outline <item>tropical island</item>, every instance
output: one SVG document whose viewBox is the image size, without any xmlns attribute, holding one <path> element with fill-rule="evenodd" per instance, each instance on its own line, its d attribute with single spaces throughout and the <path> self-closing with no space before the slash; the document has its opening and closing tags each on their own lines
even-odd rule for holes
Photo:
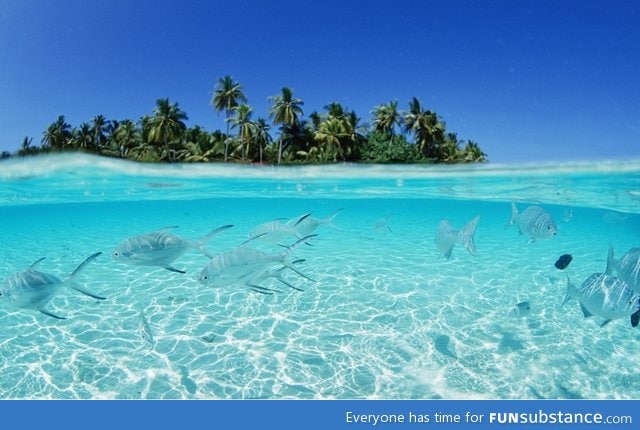
<svg viewBox="0 0 640 430">
<path fill-rule="evenodd" d="M 142 116 L 139 120 L 109 120 L 100 114 L 74 128 L 61 115 L 44 131 L 39 146 L 33 144 L 32 138 L 26 136 L 15 156 L 67 151 L 78 151 L 144 162 L 226 162 L 284 164 L 308 164 L 342 162 L 365 163 L 465 163 L 486 161 L 486 155 L 476 142 L 459 140 L 455 132 L 448 132 L 442 118 L 435 112 L 424 108 L 418 98 L 414 97 L 410 100 L 406 111 L 399 110 L 397 100 L 377 106 L 371 111 L 371 124 L 364 124 L 356 113 L 335 102 L 325 105 L 322 113 L 314 112 L 303 118 L 303 100 L 294 97 L 292 88 L 283 87 L 280 94 L 271 97 L 268 118 L 252 118 L 254 113 L 240 84 L 229 75 L 219 79 L 213 91 L 210 103 L 216 111 L 225 114 L 226 130 L 207 131 L 201 126 L 186 127 L 187 114 L 167 98 L 158 99 L 151 115 Z M 275 139 L 271 134 L 271 129 L 278 129 Z M 13 154 L 3 153 L 3 158 Z"/>
</svg>

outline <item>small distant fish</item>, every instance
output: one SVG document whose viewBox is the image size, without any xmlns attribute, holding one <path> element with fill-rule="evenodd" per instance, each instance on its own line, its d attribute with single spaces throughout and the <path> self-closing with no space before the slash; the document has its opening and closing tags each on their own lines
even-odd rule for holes
<svg viewBox="0 0 640 430">
<path fill-rule="evenodd" d="M 607 223 L 612 224 L 616 224 L 623 223 L 627 221 L 629 217 L 628 213 L 623 214 L 619 212 L 613 211 L 608 211 L 602 216 L 602 220 Z"/>
<path fill-rule="evenodd" d="M 636 327 L 640 321 L 640 297 L 620 278 L 602 273 L 595 273 L 588 277 L 578 288 L 572 283 L 567 275 L 567 291 L 562 306 L 574 297 L 578 300 L 585 318 L 596 316 L 604 319 L 601 327 L 616 319 L 630 317 L 632 327 Z"/>
<path fill-rule="evenodd" d="M 436 232 L 435 242 L 438 252 L 446 258 L 450 259 L 454 245 L 457 243 L 461 243 L 470 254 L 476 256 L 476 247 L 474 239 L 476 228 L 480 218 L 480 214 L 470 221 L 460 230 L 455 230 L 447 220 L 442 220 L 440 223 Z"/>
<path fill-rule="evenodd" d="M 141 266 L 154 266 L 161 267 L 173 272 L 182 273 L 186 273 L 182 270 L 176 269 L 171 265 L 173 261 L 191 249 L 196 249 L 210 258 L 214 258 L 205 247 L 206 243 L 215 235 L 227 229 L 232 227 L 232 225 L 225 225 L 214 230 L 197 241 L 190 241 L 165 231 L 176 227 L 169 227 L 153 232 L 129 238 L 122 242 L 112 253 L 114 260 L 127 264 Z"/>
<path fill-rule="evenodd" d="M 511 206 L 512 211 L 510 220 L 508 226 L 512 225 L 517 222 L 520 234 L 524 234 L 529 237 L 529 242 L 533 242 L 538 239 L 546 239 L 557 235 L 557 226 L 548 212 L 539 206 L 531 206 L 527 208 L 521 213 L 518 212 L 516 205 L 512 201 Z"/>
<path fill-rule="evenodd" d="M 570 264 L 572 260 L 572 256 L 569 254 L 565 254 L 561 256 L 560 256 L 554 265 L 557 269 L 562 270 L 564 270 Z"/>
<path fill-rule="evenodd" d="M 154 182 L 148 182 L 146 185 L 151 188 L 167 188 L 178 187 L 182 186 L 182 184 L 176 183 Z"/>
<path fill-rule="evenodd" d="M 37 265 L 45 259 L 44 257 L 36 261 L 26 270 L 22 272 L 15 273 L 6 278 L 0 290 L 0 298 L 6 299 L 10 304 L 18 308 L 36 310 L 45 315 L 58 319 L 67 319 L 57 315 L 46 309 L 46 306 L 60 290 L 62 287 L 67 286 L 83 294 L 98 300 L 104 300 L 105 298 L 90 292 L 74 284 L 75 279 L 86 267 L 89 263 L 103 253 L 101 251 L 90 256 L 83 262 L 65 279 L 61 279 L 54 275 L 41 272 L 36 270 Z"/>
<path fill-rule="evenodd" d="M 564 223 L 571 221 L 573 217 L 573 210 L 571 209 L 565 209 L 563 213 L 563 222 L 566 222 Z"/>
<path fill-rule="evenodd" d="M 640 248 L 632 248 L 629 250 L 617 261 L 614 257 L 614 250 L 612 245 L 610 244 L 607 259 L 606 274 L 610 275 L 616 272 L 619 278 L 626 282 L 635 292 L 640 294 Z"/>
<path fill-rule="evenodd" d="M 300 237 L 308 236 L 312 234 L 322 225 L 328 226 L 336 230 L 340 231 L 340 228 L 333 223 L 334 218 L 343 210 L 340 208 L 324 219 L 319 219 L 311 216 L 305 215 L 301 217 L 294 218 L 288 221 L 287 225 L 294 227 Z"/>
<path fill-rule="evenodd" d="M 154 348 L 155 344 L 153 333 L 144 313 L 144 311 L 140 310 L 140 320 L 139 329 L 141 336 L 144 340 L 150 344 L 152 349 Z"/>
<path fill-rule="evenodd" d="M 529 315 L 531 310 L 531 306 L 529 301 L 522 301 L 513 306 L 508 310 L 507 315 L 510 317 L 525 317 Z"/>
<path fill-rule="evenodd" d="M 394 214 L 392 213 L 387 216 L 383 218 L 378 219 L 372 226 L 374 231 L 378 232 L 387 230 L 387 231 L 391 232 L 392 230 L 389 225 L 389 224 Z"/>
</svg>

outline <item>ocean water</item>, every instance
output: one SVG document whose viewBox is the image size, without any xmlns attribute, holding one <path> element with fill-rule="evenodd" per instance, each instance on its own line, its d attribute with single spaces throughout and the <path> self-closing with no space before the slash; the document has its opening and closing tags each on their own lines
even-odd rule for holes
<svg viewBox="0 0 640 430">
<path fill-rule="evenodd" d="M 510 166 L 325 166 L 285 168 L 217 165 L 149 166 L 77 154 L 0 161 L 0 281 L 46 256 L 37 269 L 65 279 L 88 255 L 104 252 L 80 273 L 75 285 L 107 298 L 99 301 L 64 286 L 46 308 L 68 319 L 58 320 L 34 310 L 16 308 L 0 295 L 0 398 L 33 399 L 431 399 L 640 398 L 640 370 L 635 362 L 640 355 L 640 329 L 621 318 L 601 327 L 599 318 L 584 318 L 576 300 L 563 305 L 568 276 L 578 285 L 592 273 L 604 271 L 610 243 L 618 256 L 640 244 L 640 161 Z M 214 256 L 239 246 L 253 228 L 265 222 L 308 214 L 323 220 L 338 210 L 333 226 L 321 225 L 309 245 L 297 246 L 289 258 L 309 280 L 288 269 L 279 272 L 288 283 L 304 291 L 293 290 L 272 277 L 261 284 L 278 292 L 267 296 L 242 285 L 210 287 L 197 283 L 197 276 L 210 258 L 193 249 L 172 263 L 185 275 L 160 268 L 127 265 L 110 258 L 114 248 L 127 238 L 173 225 L 172 233 L 193 241 L 222 225 L 235 225 L 212 238 L 206 247 Z M 507 228 L 513 201 L 521 211 L 531 205 L 543 206 L 558 224 L 558 236 L 530 243 L 514 226 Z M 455 246 L 450 260 L 439 255 L 434 240 L 439 222 L 446 218 L 457 230 L 477 215 L 481 215 L 475 236 L 477 255 L 470 255 L 460 243 Z M 281 245 L 254 240 L 244 246 L 275 254 L 285 252 Z M 567 252 L 574 259 L 564 272 L 553 267 L 557 258 Z M 530 313 L 519 317 L 509 311 L 522 300 L 530 302 Z"/>
</svg>

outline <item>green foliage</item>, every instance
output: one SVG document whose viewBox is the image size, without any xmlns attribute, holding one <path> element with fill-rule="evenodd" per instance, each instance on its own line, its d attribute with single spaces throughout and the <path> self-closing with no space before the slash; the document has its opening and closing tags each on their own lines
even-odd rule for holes
<svg viewBox="0 0 640 430">
<path fill-rule="evenodd" d="M 252 111 L 239 83 L 228 75 L 218 80 L 210 102 L 216 111 L 226 113 L 226 134 L 219 130 L 209 132 L 198 126 L 188 128 L 185 123 L 188 115 L 166 99 L 158 99 L 151 115 L 145 115 L 137 122 L 127 119 L 115 121 L 99 115 L 73 129 L 62 114 L 43 133 L 40 147 L 34 146 L 30 137 L 25 138 L 17 155 L 28 155 L 44 152 L 69 150 L 82 151 L 145 162 L 206 162 L 228 160 L 277 164 L 331 163 L 338 162 L 393 163 L 450 163 L 483 162 L 488 158 L 476 142 L 459 140 L 455 132 L 447 132 L 445 123 L 436 112 L 426 109 L 417 97 L 411 99 L 407 111 L 399 111 L 397 101 L 379 105 L 372 110 L 372 126 L 363 125 L 357 114 L 336 102 L 327 103 L 323 113 L 313 112 L 303 119 L 303 100 L 294 97 L 292 88 L 282 87 L 281 94 L 267 98 L 272 104 L 268 110 L 271 126 L 264 118 L 252 119 Z M 273 129 L 278 130 L 276 139 L 270 134 Z"/>
<path fill-rule="evenodd" d="M 371 163 L 418 163 L 426 161 L 416 146 L 407 142 L 404 136 L 399 136 L 391 137 L 380 131 L 375 131 L 370 133 L 366 142 L 361 149 L 361 161 Z"/>
</svg>

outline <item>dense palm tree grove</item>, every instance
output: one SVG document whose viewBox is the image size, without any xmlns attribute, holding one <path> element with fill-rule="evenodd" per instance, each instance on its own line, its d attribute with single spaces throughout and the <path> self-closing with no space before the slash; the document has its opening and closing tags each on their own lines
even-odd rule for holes
<svg viewBox="0 0 640 430">
<path fill-rule="evenodd" d="M 303 100 L 295 97 L 291 88 L 283 87 L 280 94 L 269 97 L 271 104 L 267 118 L 253 118 L 254 112 L 247 100 L 241 85 L 228 75 L 219 79 L 212 93 L 211 104 L 216 112 L 224 111 L 226 118 L 226 130 L 209 132 L 200 126 L 186 127 L 187 114 L 168 99 L 158 99 L 151 115 L 142 117 L 136 122 L 129 120 L 110 120 L 98 115 L 74 128 L 61 115 L 44 131 L 39 146 L 34 146 L 32 138 L 25 138 L 17 155 L 27 155 L 45 152 L 80 151 L 147 162 L 193 162 L 226 161 L 291 164 L 346 162 L 389 163 L 449 163 L 486 161 L 486 155 L 474 141 L 460 141 L 455 133 L 446 131 L 445 123 L 437 113 L 424 108 L 418 98 L 410 99 L 407 111 L 399 110 L 397 100 L 377 106 L 371 111 L 371 125 L 365 125 L 356 113 L 335 102 L 326 105 L 323 112 L 313 112 L 305 119 L 303 115 Z"/>
</svg>

